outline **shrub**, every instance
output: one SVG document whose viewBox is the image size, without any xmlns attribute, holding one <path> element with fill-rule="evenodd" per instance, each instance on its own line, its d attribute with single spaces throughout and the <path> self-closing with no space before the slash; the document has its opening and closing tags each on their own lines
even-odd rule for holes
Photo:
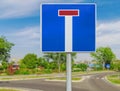
<svg viewBox="0 0 120 91">
<path fill-rule="evenodd" d="M 50 69 L 45 69 L 44 68 L 43 73 L 49 74 L 52 73 L 52 70 Z"/>
<path fill-rule="evenodd" d="M 26 75 L 30 74 L 30 71 L 27 69 L 18 69 L 20 70 L 16 70 L 15 73 L 15 74 L 19 74 Z"/>
</svg>

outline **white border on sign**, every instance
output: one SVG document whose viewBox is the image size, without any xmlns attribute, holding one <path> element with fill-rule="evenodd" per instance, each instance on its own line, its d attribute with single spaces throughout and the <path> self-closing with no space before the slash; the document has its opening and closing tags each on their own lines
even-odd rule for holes
<svg viewBox="0 0 120 91">
<path fill-rule="evenodd" d="M 63 5 L 68 4 L 71 5 L 69 4 L 73 5 L 71 4 L 80 5 L 95 5 L 95 50 L 93 51 L 72 51 L 72 53 L 84 53 L 95 52 L 96 50 L 96 40 L 97 34 L 96 33 L 97 19 L 97 7 L 96 3 L 41 3 L 40 6 L 40 52 L 43 53 L 68 53 L 64 51 L 42 51 L 42 5 L 47 4 L 52 5 L 53 4 L 57 5 L 62 4 L 60 5 L 64 4 Z M 75 9 L 74 8 L 74 10 L 75 10 Z"/>
<path fill-rule="evenodd" d="M 40 4 L 40 53 L 44 52 L 42 50 L 42 4 Z"/>
</svg>

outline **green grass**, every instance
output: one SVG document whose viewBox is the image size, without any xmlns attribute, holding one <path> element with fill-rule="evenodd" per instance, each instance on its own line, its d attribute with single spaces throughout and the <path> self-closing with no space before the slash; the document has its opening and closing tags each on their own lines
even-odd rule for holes
<svg viewBox="0 0 120 91">
<path fill-rule="evenodd" d="M 59 77 L 55 78 L 46 78 L 49 80 L 66 80 L 66 78 L 64 77 Z M 81 78 L 72 78 L 73 81 L 77 81 L 82 79 Z"/>
<path fill-rule="evenodd" d="M 8 89 L 2 89 L 1 87 L 0 91 L 20 91 L 20 90 Z"/>
<path fill-rule="evenodd" d="M 120 75 L 110 75 L 112 76 L 107 76 L 107 79 L 111 82 L 115 84 L 116 84 L 120 85 Z"/>
<path fill-rule="evenodd" d="M 18 79 L 16 80 L 27 79 L 35 79 L 48 78 L 48 76 L 13 76 L 11 77 L 4 77 L 0 78 L 0 80 L 11 80 Z"/>
<path fill-rule="evenodd" d="M 0 78 L 0 80 L 9 80 L 14 78 Z"/>
<path fill-rule="evenodd" d="M 93 74 L 106 72 L 113 72 L 110 70 L 101 70 L 97 71 L 87 71 L 81 72 L 83 71 L 77 72 L 72 72 L 72 75 L 85 74 Z"/>
<path fill-rule="evenodd" d="M 0 78 L 0 80 L 4 80 L 4 81 L 8 80 L 12 80 L 16 79 L 18 80 L 25 79 L 23 80 L 28 79 L 41 78 L 45 78 L 49 80 L 66 80 L 66 78 L 64 77 L 56 77 L 54 78 L 50 76 L 15 76 L 11 77 L 8 77 Z M 75 81 L 81 80 L 81 78 L 75 77 L 73 77 L 72 80 Z"/>
</svg>

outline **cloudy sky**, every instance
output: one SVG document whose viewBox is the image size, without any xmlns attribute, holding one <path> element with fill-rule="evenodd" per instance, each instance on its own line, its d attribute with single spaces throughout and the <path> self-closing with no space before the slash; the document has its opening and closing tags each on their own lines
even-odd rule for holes
<svg viewBox="0 0 120 91">
<path fill-rule="evenodd" d="M 107 46 L 111 47 L 113 51 L 117 56 L 117 58 L 120 58 L 120 42 L 119 44 L 120 38 L 120 4 L 120 0 L 0 0 L 0 36 L 3 35 L 11 42 L 15 44 L 11 52 L 12 56 L 10 57 L 15 58 L 20 58 L 24 57 L 25 54 L 30 53 L 34 53 L 40 56 L 41 56 L 40 51 L 40 46 L 39 48 L 40 42 L 40 18 L 39 11 L 40 13 L 40 8 L 39 8 L 41 3 L 96 3 L 97 5 L 97 34 L 96 43 L 97 47 L 103 46 Z M 89 55 L 89 53 L 79 53 L 78 56 L 77 61 L 82 60 L 87 60 L 91 59 Z"/>
</svg>

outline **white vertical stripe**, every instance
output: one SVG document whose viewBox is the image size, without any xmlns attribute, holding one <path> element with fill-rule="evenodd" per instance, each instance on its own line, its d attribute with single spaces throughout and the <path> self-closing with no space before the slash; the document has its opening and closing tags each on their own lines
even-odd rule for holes
<svg viewBox="0 0 120 91">
<path fill-rule="evenodd" d="M 65 16 L 65 52 L 72 52 L 72 16 Z"/>
</svg>

